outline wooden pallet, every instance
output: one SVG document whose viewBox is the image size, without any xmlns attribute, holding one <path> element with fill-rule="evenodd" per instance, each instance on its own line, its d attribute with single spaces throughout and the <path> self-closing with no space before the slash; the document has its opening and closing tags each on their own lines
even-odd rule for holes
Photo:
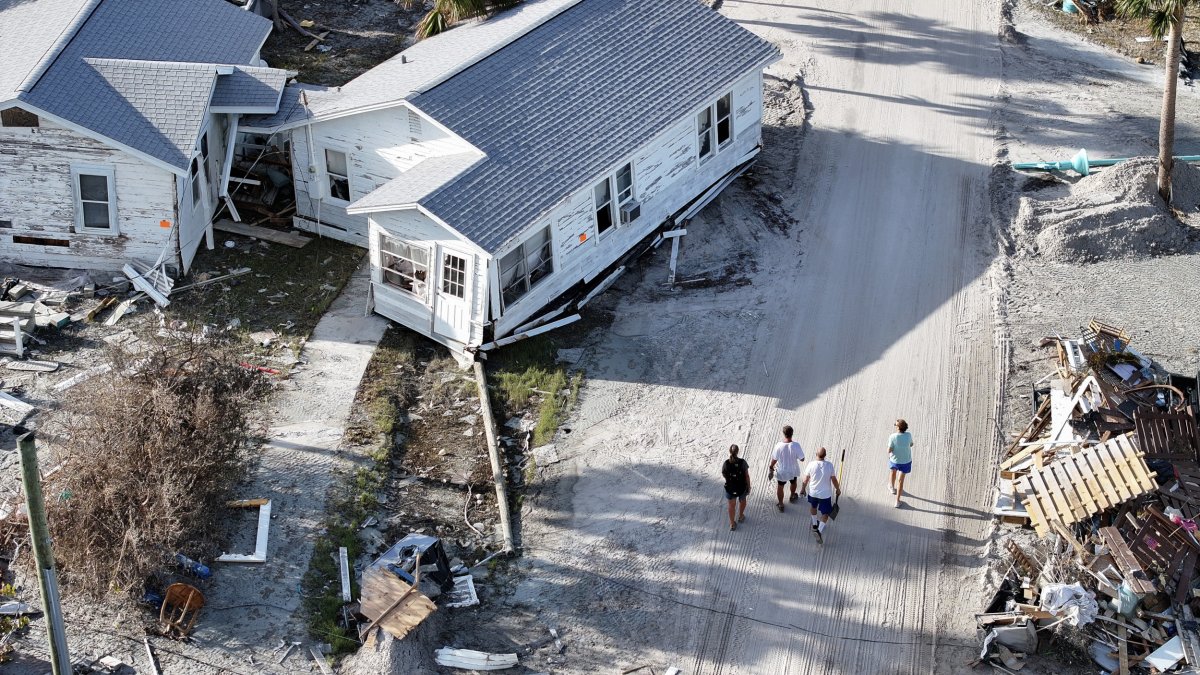
<svg viewBox="0 0 1200 675">
<path fill-rule="evenodd" d="M 1181 460 L 1188 460 L 1200 462 L 1200 435 L 1197 428 L 1194 408 L 1189 407 L 1181 412 L 1161 412 L 1149 410 L 1138 410 L 1134 416 L 1138 446 L 1148 459 Z"/>
<path fill-rule="evenodd" d="M 1052 531 L 1052 521 L 1067 525 L 1078 522 L 1156 489 L 1155 474 L 1148 468 L 1142 455 L 1133 445 L 1129 435 L 1122 435 L 1074 454 L 1060 457 L 1040 468 L 1035 467 L 1017 481 L 1017 488 L 1036 532 L 1043 537 Z"/>
<path fill-rule="evenodd" d="M 1131 516 L 1126 519 L 1124 535 L 1129 542 L 1129 548 L 1142 568 L 1153 574 L 1157 574 L 1164 583 L 1168 591 L 1174 593 L 1179 602 L 1185 599 L 1190 589 L 1200 551 L 1200 547 L 1183 528 L 1174 524 L 1154 505 L 1147 507 L 1144 519 L 1140 522 Z"/>
</svg>

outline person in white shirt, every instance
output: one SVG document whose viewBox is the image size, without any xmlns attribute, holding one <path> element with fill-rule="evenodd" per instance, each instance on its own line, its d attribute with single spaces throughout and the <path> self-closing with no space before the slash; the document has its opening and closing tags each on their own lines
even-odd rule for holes
<svg viewBox="0 0 1200 675">
<path fill-rule="evenodd" d="M 817 452 L 817 459 L 806 467 L 801 489 L 807 493 L 812 523 L 812 530 L 818 542 L 823 543 L 823 533 L 826 528 L 833 505 L 833 498 L 840 495 L 840 485 L 833 464 L 825 460 L 827 450 L 822 446 Z"/>
<path fill-rule="evenodd" d="M 784 485 L 790 482 L 790 501 L 795 503 L 798 499 L 797 483 L 800 472 L 800 463 L 806 458 L 800 445 L 792 440 L 793 432 L 792 426 L 784 426 L 782 431 L 784 440 L 776 444 L 772 452 L 769 468 L 769 478 L 774 477 L 777 481 L 777 507 L 780 512 L 784 511 Z"/>
</svg>

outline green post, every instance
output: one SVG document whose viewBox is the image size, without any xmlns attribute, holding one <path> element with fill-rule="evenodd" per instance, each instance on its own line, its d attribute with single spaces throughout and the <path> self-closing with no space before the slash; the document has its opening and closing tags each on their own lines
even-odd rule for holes
<svg viewBox="0 0 1200 675">
<path fill-rule="evenodd" d="M 36 447 L 33 433 L 26 433 L 18 438 L 21 469 L 31 536 L 33 553 L 35 558 L 43 610 L 47 621 L 47 630 L 53 675 L 71 675 L 71 667 L 60 605 L 55 566 L 46 517 Z"/>
</svg>

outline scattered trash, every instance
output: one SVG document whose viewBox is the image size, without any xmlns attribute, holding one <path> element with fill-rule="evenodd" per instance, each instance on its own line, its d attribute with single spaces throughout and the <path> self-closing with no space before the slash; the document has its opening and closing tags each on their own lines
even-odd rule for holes
<svg viewBox="0 0 1200 675">
<path fill-rule="evenodd" d="M 184 583 L 176 583 L 167 587 L 159 617 L 161 623 L 167 634 L 176 637 L 183 637 L 188 635 L 196 623 L 201 609 L 205 603 L 204 595 L 196 588 Z"/>
<path fill-rule="evenodd" d="M 1200 632 L 1192 611 L 1200 605 L 1197 569 L 1200 558 L 1194 515 L 1200 510 L 1200 444 L 1196 414 L 1200 392 L 1196 377 L 1170 373 L 1134 348 L 1128 332 L 1093 319 L 1077 338 L 1049 337 L 1041 345 L 1056 350 L 1057 367 L 1032 385 L 1033 418 L 1015 437 L 999 465 L 995 515 L 1008 524 L 1031 525 L 1041 539 L 1028 550 L 1011 538 L 1005 544 L 1012 563 L 990 605 L 975 618 L 985 640 L 979 661 L 1015 671 L 1037 650 L 1037 631 L 1059 630 L 1062 623 L 1087 636 L 1093 660 L 1110 672 L 1130 672 L 1124 665 L 1134 662 L 1164 671 L 1185 660 L 1192 667 L 1200 665 Z"/>
<path fill-rule="evenodd" d="M 445 647 L 435 651 L 435 660 L 439 665 L 468 670 L 499 670 L 516 667 L 519 663 L 516 653 L 504 654 L 494 654 L 477 651 Z"/>
<path fill-rule="evenodd" d="M 256 537 L 256 543 L 254 553 L 249 555 L 239 554 L 224 554 L 215 559 L 219 562 L 254 563 L 264 563 L 266 559 L 271 511 L 271 499 L 249 499 L 228 502 L 227 506 L 234 508 L 258 508 L 259 512 Z"/>
</svg>

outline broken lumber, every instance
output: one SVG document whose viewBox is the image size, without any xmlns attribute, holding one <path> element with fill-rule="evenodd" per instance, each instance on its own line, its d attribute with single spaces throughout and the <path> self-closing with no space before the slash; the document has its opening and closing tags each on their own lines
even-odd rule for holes
<svg viewBox="0 0 1200 675">
<path fill-rule="evenodd" d="M 13 410 L 23 416 L 35 411 L 36 407 L 11 395 L 4 392 L 0 391 L 0 405 Z"/>
<path fill-rule="evenodd" d="M 238 505 L 244 503 L 248 507 L 258 507 L 259 513 L 256 536 L 255 550 L 253 554 L 224 554 L 215 559 L 219 562 L 244 563 L 265 563 L 266 559 L 268 542 L 271 507 L 271 502 L 269 499 L 260 505 L 256 504 L 261 500 L 239 500 Z"/>
<path fill-rule="evenodd" d="M 29 360 L 27 361 L 10 361 L 6 364 L 6 368 L 10 370 L 30 372 L 53 372 L 57 370 L 60 364 L 58 362 L 46 361 Z"/>
<path fill-rule="evenodd" d="M 494 654 L 477 651 L 445 647 L 435 651 L 435 661 L 440 665 L 469 670 L 499 670 L 516 667 L 519 663 L 516 653 L 502 654 Z"/>
<path fill-rule="evenodd" d="M 254 225 L 239 223 L 223 219 L 214 223 L 214 228 L 218 230 L 281 244 L 296 248 L 301 248 L 309 242 L 311 238 L 292 232 L 284 232 Z"/>
</svg>

